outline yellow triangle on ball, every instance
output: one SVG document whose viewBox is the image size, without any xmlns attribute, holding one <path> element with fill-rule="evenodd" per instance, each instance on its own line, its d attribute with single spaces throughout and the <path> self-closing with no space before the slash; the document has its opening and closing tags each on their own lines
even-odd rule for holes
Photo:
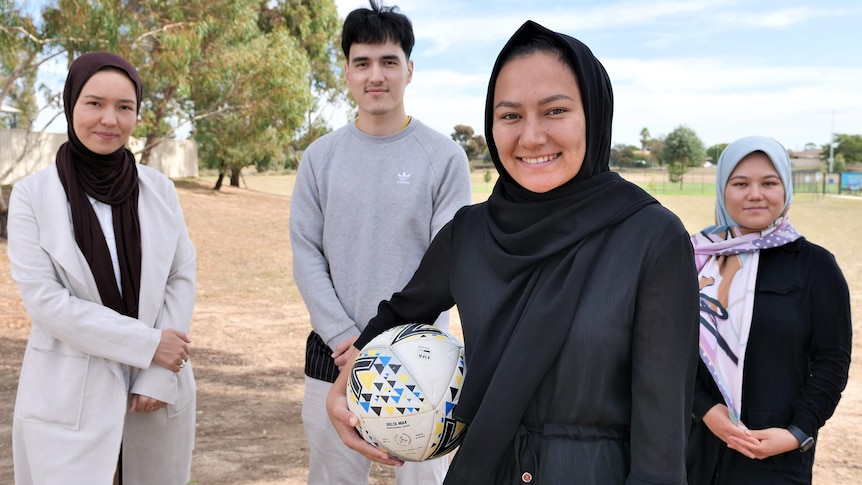
<svg viewBox="0 0 862 485">
<path fill-rule="evenodd" d="M 361 372 L 357 372 L 357 376 L 361 383 L 363 388 L 370 389 L 373 384 L 377 374 L 376 372 L 366 371 Z"/>
</svg>

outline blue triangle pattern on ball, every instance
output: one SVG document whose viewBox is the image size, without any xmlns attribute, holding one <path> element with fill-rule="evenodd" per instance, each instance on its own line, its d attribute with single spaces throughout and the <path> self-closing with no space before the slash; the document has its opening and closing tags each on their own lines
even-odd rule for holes
<svg viewBox="0 0 862 485">
<path fill-rule="evenodd" d="M 457 403 L 465 373 L 463 345 L 450 335 L 440 329 L 426 325 L 410 324 L 389 330 L 380 335 L 361 351 L 353 367 L 348 385 L 348 407 L 361 418 L 358 428 L 363 438 L 394 456 L 411 461 L 419 461 L 444 455 L 458 446 L 467 426 L 451 418 Z M 448 369 L 442 372 L 414 367 L 438 358 L 443 353 L 444 348 L 452 357 L 443 365 L 434 365 L 433 369 Z M 423 392 L 426 380 L 438 374 L 449 381 L 438 380 L 427 388 L 432 395 L 426 397 Z M 452 345 L 461 347 L 460 354 L 451 351 Z"/>
</svg>

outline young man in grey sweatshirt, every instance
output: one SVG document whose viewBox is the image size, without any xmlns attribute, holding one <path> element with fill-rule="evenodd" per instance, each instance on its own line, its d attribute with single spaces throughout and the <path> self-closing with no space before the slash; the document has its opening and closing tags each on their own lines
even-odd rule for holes
<svg viewBox="0 0 862 485">
<path fill-rule="evenodd" d="M 403 92 L 412 79 L 413 61 L 409 58 L 414 42 L 411 21 L 394 7 L 381 7 L 373 0 L 370 8 L 360 8 L 350 13 L 344 21 L 342 45 L 347 61 L 345 69 L 346 80 L 358 107 L 357 120 L 313 142 L 303 154 L 291 199 L 290 226 L 294 278 L 310 314 L 312 330 L 307 341 L 302 419 L 310 448 L 309 485 L 366 484 L 371 462 L 345 446 L 337 435 L 325 410 L 326 395 L 344 363 L 338 359 L 353 343 L 377 310 L 377 304 L 405 286 L 435 234 L 460 208 L 471 203 L 469 167 L 464 150 L 452 140 L 405 114 Z M 442 483 L 448 460 L 442 459 L 419 463 L 407 463 L 395 471 L 398 485 L 432 485 Z M 435 324 L 448 330 L 448 312 L 441 315 Z"/>
</svg>

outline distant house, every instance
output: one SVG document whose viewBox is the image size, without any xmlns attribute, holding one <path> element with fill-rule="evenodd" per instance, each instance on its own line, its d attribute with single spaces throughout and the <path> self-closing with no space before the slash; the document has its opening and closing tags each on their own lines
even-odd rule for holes
<svg viewBox="0 0 862 485">
<path fill-rule="evenodd" d="M 789 151 L 789 155 L 792 168 L 798 170 L 817 170 L 821 168 L 821 148 L 816 148 L 814 149 L 799 151 Z"/>
</svg>

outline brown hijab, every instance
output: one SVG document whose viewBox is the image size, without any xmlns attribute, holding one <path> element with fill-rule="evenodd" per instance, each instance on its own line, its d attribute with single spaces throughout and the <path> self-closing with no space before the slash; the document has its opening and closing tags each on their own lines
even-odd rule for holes
<svg viewBox="0 0 862 485">
<path fill-rule="evenodd" d="M 71 65 L 66 82 L 63 97 L 69 140 L 58 149 L 56 160 L 57 169 L 70 205 L 76 243 L 84 255 L 93 274 L 103 305 L 125 315 L 137 318 L 141 273 L 141 239 L 137 205 L 139 189 L 135 158 L 128 149 L 122 148 L 108 155 L 99 155 L 86 148 L 76 135 L 73 124 L 73 109 L 84 85 L 97 72 L 108 68 L 117 69 L 126 73 L 135 86 L 138 113 L 140 109 L 142 94 L 141 81 L 135 68 L 123 58 L 109 52 L 94 52 L 78 57 Z M 87 196 L 112 207 L 112 216 L 119 263 L 121 288 L 117 284 L 107 243 L 96 215 Z"/>
</svg>

